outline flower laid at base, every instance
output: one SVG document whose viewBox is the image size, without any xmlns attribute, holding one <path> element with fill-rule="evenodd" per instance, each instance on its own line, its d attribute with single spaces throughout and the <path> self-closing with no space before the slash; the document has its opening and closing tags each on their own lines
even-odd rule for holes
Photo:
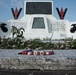
<svg viewBox="0 0 76 75">
<path fill-rule="evenodd" d="M 33 50 L 29 49 L 31 50 L 26 50 L 18 53 L 18 54 L 23 55 L 54 55 L 54 51 L 39 51 Z"/>
</svg>

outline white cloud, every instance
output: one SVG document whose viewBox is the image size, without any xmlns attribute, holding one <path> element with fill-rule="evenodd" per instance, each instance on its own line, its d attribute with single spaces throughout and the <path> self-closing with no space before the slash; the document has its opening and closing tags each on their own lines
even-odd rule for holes
<svg viewBox="0 0 76 75">
<path fill-rule="evenodd" d="M 0 0 L 0 6 L 9 8 L 12 7 L 19 7 L 17 8 L 23 7 L 23 4 L 24 0 Z"/>
<path fill-rule="evenodd" d="M 54 1 L 52 0 L 23 0 L 26 1 Z"/>
<path fill-rule="evenodd" d="M 19 7 L 17 8 L 23 7 L 23 0 L 11 0 L 11 6 L 12 6 Z"/>
</svg>

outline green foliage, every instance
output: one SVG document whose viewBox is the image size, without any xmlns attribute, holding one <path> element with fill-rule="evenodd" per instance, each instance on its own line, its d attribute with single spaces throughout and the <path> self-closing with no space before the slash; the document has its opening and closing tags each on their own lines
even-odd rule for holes
<svg viewBox="0 0 76 75">
<path fill-rule="evenodd" d="M 12 35 L 13 38 L 9 38 L 3 37 L 5 38 L 0 38 L 0 48 L 3 49 L 21 49 L 23 46 L 23 42 L 24 44 L 23 39 L 24 39 L 23 32 L 26 31 L 22 28 L 18 28 L 20 29 L 16 28 L 18 27 L 12 26 L 12 31 L 11 29 Z"/>
<path fill-rule="evenodd" d="M 74 39 L 71 43 L 71 47 L 72 49 L 76 49 L 76 39 Z"/>
<path fill-rule="evenodd" d="M 35 39 L 31 39 L 26 41 L 24 41 L 25 37 L 24 39 L 23 32 L 26 31 L 22 28 L 18 28 L 14 26 L 12 26 L 12 31 L 11 29 L 12 35 L 13 38 L 5 38 L 7 37 L 1 38 L 0 36 L 0 49 L 23 49 L 28 47 L 32 49 L 76 49 L 76 39 L 73 40 L 72 38 L 63 39 L 62 41 L 64 41 L 64 43 L 61 43 L 58 39 L 58 43 L 52 43 L 51 41 L 51 37 L 50 39 L 48 38 L 41 40 L 39 38 Z"/>
</svg>

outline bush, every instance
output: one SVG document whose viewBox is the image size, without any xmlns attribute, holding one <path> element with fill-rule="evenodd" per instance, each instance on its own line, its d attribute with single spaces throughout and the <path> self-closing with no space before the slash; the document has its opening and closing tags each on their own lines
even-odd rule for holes
<svg viewBox="0 0 76 75">
<path fill-rule="evenodd" d="M 23 30 L 23 28 L 17 29 L 17 28 L 13 26 L 12 32 L 13 30 L 12 35 L 13 33 L 13 39 L 11 38 L 5 38 L 7 37 L 1 38 L 0 36 L 0 49 L 23 49 L 28 47 L 32 49 L 76 49 L 76 39 L 72 40 L 74 39 L 68 38 L 70 39 L 66 39 L 62 40 L 65 42 L 63 43 L 59 43 L 61 42 L 56 43 L 52 43 L 50 38 L 49 40 L 48 38 L 44 40 L 45 39 L 41 40 L 39 38 L 35 39 L 32 40 L 32 39 L 26 41 L 22 41 L 25 39 L 23 35 L 24 28 Z"/>
</svg>

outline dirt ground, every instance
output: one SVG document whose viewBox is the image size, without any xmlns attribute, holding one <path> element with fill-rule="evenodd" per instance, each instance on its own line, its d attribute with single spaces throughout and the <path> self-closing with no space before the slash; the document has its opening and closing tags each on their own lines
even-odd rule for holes
<svg viewBox="0 0 76 75">
<path fill-rule="evenodd" d="M 10 70 L 0 69 L 0 75 L 76 75 L 76 70 L 72 70 L 68 71 L 67 69 L 67 71 L 63 70 L 51 71 L 45 71 L 33 70 Z"/>
</svg>

